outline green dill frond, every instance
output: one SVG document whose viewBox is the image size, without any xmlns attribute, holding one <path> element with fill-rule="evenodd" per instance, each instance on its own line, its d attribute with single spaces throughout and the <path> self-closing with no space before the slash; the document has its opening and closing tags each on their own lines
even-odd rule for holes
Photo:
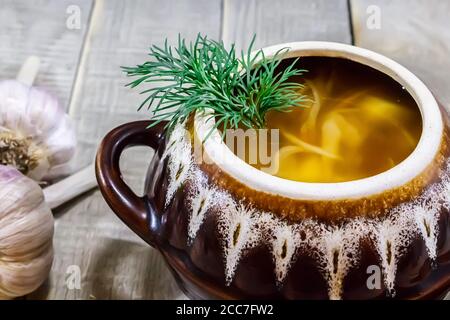
<svg viewBox="0 0 450 320">
<path fill-rule="evenodd" d="M 187 42 L 179 36 L 177 46 L 168 46 L 167 39 L 163 47 L 151 46 L 149 55 L 151 60 L 135 67 L 122 67 L 126 75 L 138 78 L 126 85 L 132 88 L 146 84 L 150 87 L 140 93 L 147 95 L 139 108 L 154 106 L 152 119 L 157 122 L 168 120 L 168 128 L 172 128 L 178 121 L 183 121 L 195 112 L 212 111 L 216 121 L 216 127 L 231 128 L 236 129 L 241 126 L 251 128 L 265 128 L 265 114 L 270 111 L 288 112 L 294 107 L 301 106 L 306 99 L 298 93 L 301 84 L 288 81 L 291 77 L 301 75 L 305 70 L 295 69 L 295 61 L 282 71 L 276 70 L 288 48 L 281 50 L 270 58 L 266 58 L 261 50 L 252 56 L 253 39 L 247 50 L 237 57 L 234 44 L 228 51 L 222 42 L 215 41 L 199 34 L 194 42 Z"/>
</svg>

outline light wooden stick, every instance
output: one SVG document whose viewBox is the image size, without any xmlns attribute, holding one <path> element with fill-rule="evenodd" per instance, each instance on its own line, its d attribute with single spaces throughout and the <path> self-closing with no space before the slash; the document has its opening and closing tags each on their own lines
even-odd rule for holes
<svg viewBox="0 0 450 320">
<path fill-rule="evenodd" d="M 95 173 L 94 164 L 92 164 L 87 167 L 76 173 L 54 184 L 47 187 L 43 190 L 46 202 L 49 206 L 52 209 L 56 208 L 61 205 L 90 190 L 97 186 L 97 182 L 95 177 Z"/>
<path fill-rule="evenodd" d="M 35 56 L 29 56 L 23 64 L 18 74 L 17 75 L 16 80 L 28 86 L 32 86 L 35 79 L 39 70 L 40 65 L 40 61 L 39 57 Z"/>
</svg>

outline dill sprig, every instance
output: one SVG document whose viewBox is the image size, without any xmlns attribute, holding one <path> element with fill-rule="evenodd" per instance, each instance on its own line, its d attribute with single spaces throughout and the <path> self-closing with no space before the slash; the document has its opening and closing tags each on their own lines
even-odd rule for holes
<svg viewBox="0 0 450 320">
<path fill-rule="evenodd" d="M 296 60 L 280 72 L 276 70 L 288 48 L 282 49 L 270 58 L 265 57 L 262 50 L 251 56 L 255 36 L 246 52 L 242 51 L 240 59 L 237 57 L 234 43 L 228 51 L 222 42 L 215 41 L 199 34 L 194 42 L 187 42 L 179 36 L 177 47 L 168 46 L 167 38 L 163 47 L 153 45 L 150 49 L 151 60 L 135 67 L 122 67 L 128 76 L 137 77 L 137 79 L 126 85 L 133 88 L 146 83 L 152 83 L 151 87 L 140 93 L 148 95 L 138 109 L 145 106 L 149 108 L 155 104 L 152 118 L 158 122 L 168 120 L 167 128 L 171 128 L 179 121 L 183 121 L 195 112 L 201 112 L 216 118 L 215 128 L 222 126 L 224 133 L 227 128 L 237 129 L 241 126 L 249 128 L 265 128 L 265 114 L 272 110 L 287 112 L 294 107 L 301 106 L 305 98 L 297 92 L 303 85 L 289 81 L 290 77 L 300 75 L 305 71 L 294 67 Z"/>
</svg>

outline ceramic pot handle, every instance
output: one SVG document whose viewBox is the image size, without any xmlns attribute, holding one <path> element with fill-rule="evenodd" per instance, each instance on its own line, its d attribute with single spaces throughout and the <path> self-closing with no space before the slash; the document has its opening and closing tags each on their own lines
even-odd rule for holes
<svg viewBox="0 0 450 320">
<path fill-rule="evenodd" d="M 150 213 L 146 196 L 142 197 L 137 196 L 128 186 L 123 180 L 119 165 L 120 156 L 126 148 L 134 146 L 147 146 L 156 150 L 163 136 L 165 121 L 149 128 L 151 121 L 138 121 L 125 124 L 116 128 L 107 134 L 101 143 L 96 158 L 96 174 L 99 187 L 106 201 L 111 208 L 125 224 L 129 226 L 133 231 L 150 244 L 154 246 L 155 240 L 150 228 L 151 219 L 155 217 L 148 217 Z"/>
</svg>

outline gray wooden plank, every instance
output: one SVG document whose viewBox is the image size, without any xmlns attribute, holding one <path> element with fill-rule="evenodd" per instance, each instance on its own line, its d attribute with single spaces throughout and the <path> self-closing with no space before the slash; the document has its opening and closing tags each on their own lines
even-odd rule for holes
<svg viewBox="0 0 450 320">
<path fill-rule="evenodd" d="M 123 87 L 128 81 L 118 66 L 145 62 L 148 45 L 155 43 L 161 44 L 166 36 L 172 41 L 176 41 L 178 32 L 192 40 L 199 31 L 217 39 L 220 32 L 221 0 L 196 0 L 186 1 L 168 0 L 134 1 L 110 0 L 96 1 L 71 105 L 70 113 L 75 121 L 79 140 L 79 150 L 75 162 L 81 167 L 93 160 L 99 142 L 106 132 L 123 123 L 149 117 L 145 112 L 138 113 L 136 109 L 142 99 L 136 92 Z M 76 299 L 183 298 L 157 251 L 152 249 L 127 228 L 110 210 L 97 190 L 58 210 L 54 243 L 56 254 L 49 282 L 31 297 L 57 299 Z M 145 172 L 151 156 L 151 151 L 140 148 L 129 150 L 121 160 L 124 176 L 136 191 L 141 190 Z M 79 266 L 81 273 L 81 290 L 71 290 L 66 286 L 67 271 L 70 265 Z"/>
<path fill-rule="evenodd" d="M 62 105 L 67 108 L 82 46 L 92 6 L 92 0 L 41 0 L 37 1 L 17 0 L 0 0 L 0 23 L 0 62 L 0 79 L 14 78 L 27 56 L 36 55 L 41 58 L 41 68 L 36 80 L 37 85 L 46 87 L 58 97 Z M 80 22 L 79 29 L 70 22 L 75 20 L 70 20 L 72 13 L 70 6 L 76 6 L 80 13 Z M 69 18 L 69 27 L 66 26 Z"/>
<path fill-rule="evenodd" d="M 351 37 L 347 1 L 343 0 L 332 1 L 322 0 L 299 1 L 295 0 L 248 0 L 244 1 L 236 0 L 224 0 L 224 9 L 222 38 L 225 44 L 235 43 L 238 49 L 246 48 L 250 42 L 255 32 L 257 35 L 255 48 L 276 44 L 295 41 L 318 40 L 351 43 Z"/>
<path fill-rule="evenodd" d="M 450 108 L 450 80 L 449 76 L 450 66 L 450 2 L 435 0 L 414 0 L 410 1 L 402 0 L 397 1 L 381 0 L 376 2 L 369 0 L 351 0 L 351 8 L 354 30 L 355 44 L 381 53 L 399 62 L 411 70 L 425 82 L 443 104 Z M 379 29 L 373 19 L 377 15 L 376 11 L 379 11 Z"/>
</svg>

